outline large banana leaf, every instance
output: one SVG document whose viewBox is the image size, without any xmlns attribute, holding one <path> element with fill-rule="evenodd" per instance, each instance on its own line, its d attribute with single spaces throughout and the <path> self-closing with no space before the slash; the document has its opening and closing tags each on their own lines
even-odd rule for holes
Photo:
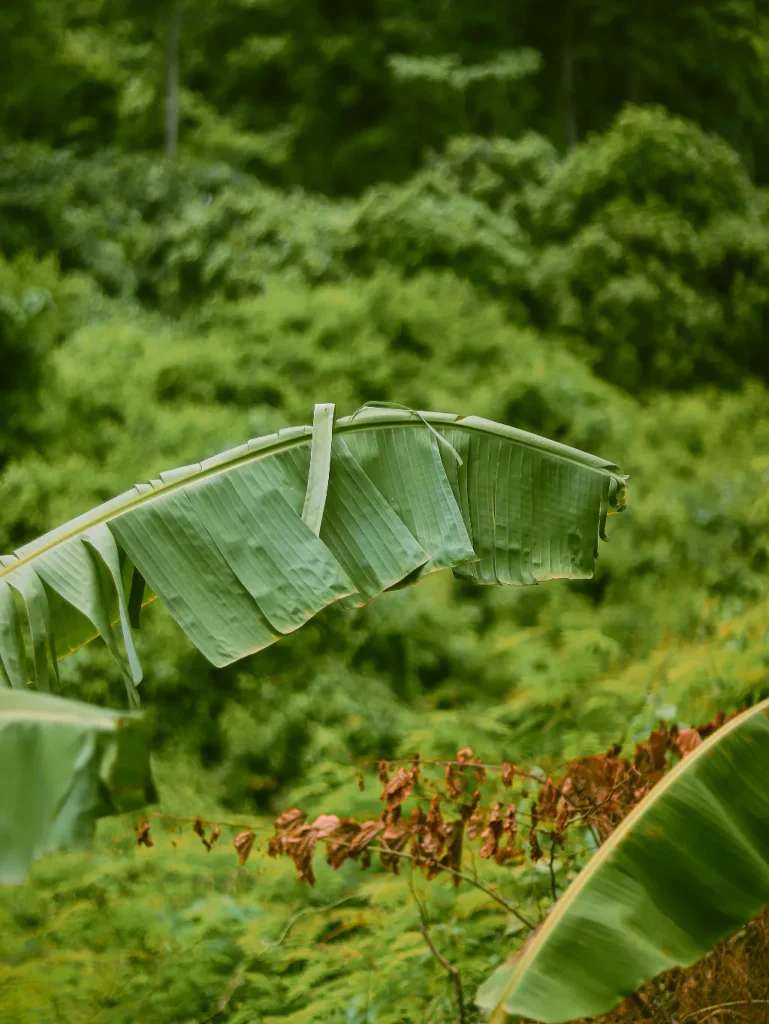
<svg viewBox="0 0 769 1024">
<path fill-rule="evenodd" d="M 550 1024 L 604 1013 L 654 975 L 670 967 L 694 963 L 720 940 L 769 903 L 769 703 L 768 699 L 722 727 L 674 768 L 638 805 L 599 850 L 555 906 L 537 934 L 512 960 L 500 966 L 482 987 L 476 1001 L 499 1021 L 514 1013 Z"/>
<path fill-rule="evenodd" d="M 88 844 L 97 817 L 133 809 L 156 799 L 150 773 L 147 734 L 140 715 L 109 710 L 44 694 L 2 688 L 0 696 L 0 884 L 22 881 L 32 861 L 48 852 Z"/>
<path fill-rule="evenodd" d="M 99 634 L 123 667 L 131 699 L 142 675 L 131 634 L 140 606 L 155 595 L 164 604 L 192 642 L 214 665 L 221 666 L 259 650 L 301 626 L 324 607 L 341 599 L 364 603 L 382 591 L 436 569 L 451 567 L 457 575 L 482 583 L 527 584 L 560 577 L 590 578 L 607 511 L 622 507 L 625 480 L 612 462 L 483 418 L 370 407 L 333 424 L 333 406 L 317 406 L 313 425 L 288 428 L 138 486 L 0 559 L 0 681 L 19 688 L 28 682 L 46 689 L 56 677 L 56 659 Z"/>
</svg>

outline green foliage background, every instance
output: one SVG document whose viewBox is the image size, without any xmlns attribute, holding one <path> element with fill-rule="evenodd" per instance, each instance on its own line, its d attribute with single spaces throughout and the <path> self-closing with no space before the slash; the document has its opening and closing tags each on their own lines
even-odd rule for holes
<svg viewBox="0 0 769 1024">
<path fill-rule="evenodd" d="M 130 820 L 104 824 L 95 852 L 48 858 L 24 887 L 0 893 L 0 1020 L 11 1022 L 333 1022 L 377 1024 L 455 1020 L 451 988 L 423 942 L 406 881 L 346 866 L 337 876 L 323 867 L 313 892 L 294 883 L 290 866 L 265 857 L 270 814 L 296 803 L 312 811 L 378 812 L 376 786 L 357 792 L 354 770 L 382 755 L 446 756 L 468 743 L 487 761 L 506 758 L 541 766 L 639 739 L 660 719 L 689 724 L 769 695 L 769 343 L 769 252 L 766 3 L 747 0 L 644 8 L 621 1 L 474 5 L 368 4 L 180 0 L 180 156 L 171 162 L 161 156 L 165 44 L 172 3 L 35 0 L 0 12 L 0 548 L 7 550 L 138 480 L 310 416 L 313 401 L 333 400 L 344 413 L 372 398 L 496 418 L 616 459 L 631 476 L 631 509 L 611 525 L 595 581 L 503 592 L 471 589 L 440 575 L 351 615 L 332 609 L 299 633 L 243 664 L 215 672 L 188 646 L 160 609 L 148 612 L 141 636 L 145 705 L 155 720 L 162 811 L 259 823 L 258 845 L 245 869 L 224 846 L 207 855 L 194 836 L 159 829 L 154 850 L 134 849 Z M 436 943 L 462 970 L 468 993 L 510 947 L 515 923 L 481 893 L 436 881 L 427 894 Z M 119 706 L 123 689 L 104 651 L 93 645 L 61 665 L 66 693 Z M 548 879 L 537 867 L 489 868 L 482 875 L 536 917 L 548 904 Z"/>
</svg>

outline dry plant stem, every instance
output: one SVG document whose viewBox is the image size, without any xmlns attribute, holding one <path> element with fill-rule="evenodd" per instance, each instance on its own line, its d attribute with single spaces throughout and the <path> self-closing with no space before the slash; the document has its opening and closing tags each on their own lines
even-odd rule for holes
<svg viewBox="0 0 769 1024">
<path fill-rule="evenodd" d="M 535 928 L 534 924 L 513 905 L 506 900 L 494 890 L 486 886 L 473 877 L 446 865 L 442 865 L 441 870 L 449 873 L 453 876 L 465 881 L 482 891 L 512 914 L 525 926 L 531 930 Z M 256 827 L 245 823 L 237 823 L 203 818 L 199 816 L 183 816 L 155 813 L 148 816 L 157 819 L 193 823 L 197 821 L 204 825 L 218 824 L 224 827 L 256 831 Z M 392 850 L 382 846 L 372 845 L 367 848 L 374 853 L 382 853 L 411 861 L 416 859 L 408 852 Z M 338 843 L 349 847 L 351 844 Z"/>
<path fill-rule="evenodd" d="M 554 865 L 556 845 L 556 837 L 554 834 L 551 839 L 550 850 L 550 854 L 548 864 L 550 882 L 551 896 L 554 903 L 556 902 L 558 897 L 555 875 Z"/>
<path fill-rule="evenodd" d="M 352 893 L 330 904 L 320 907 L 310 907 L 301 909 L 288 921 L 276 942 L 270 944 L 271 949 L 277 948 L 282 945 L 298 920 L 304 916 L 332 910 L 345 903 L 357 898 L 358 893 Z"/>
<path fill-rule="evenodd" d="M 617 793 L 622 790 L 624 783 L 619 783 L 614 786 L 603 800 L 595 804 L 587 811 L 581 812 L 574 818 L 569 820 L 568 824 L 574 824 L 581 820 L 587 825 L 591 817 L 595 815 L 606 806 L 612 802 Z M 557 790 L 567 802 L 572 803 L 569 799 L 568 795 L 564 794 L 559 788 Z"/>
<path fill-rule="evenodd" d="M 596 830 L 592 825 L 586 825 L 589 831 L 595 844 L 596 848 L 601 845 L 601 841 L 600 836 Z"/>
<path fill-rule="evenodd" d="M 205 826 L 219 825 L 221 827 L 242 830 L 249 830 L 258 835 L 258 829 L 256 825 L 242 822 L 237 823 L 219 819 L 207 819 L 198 815 L 175 815 L 158 812 L 151 812 L 143 816 L 144 818 L 194 824 L 196 821 Z M 549 829 L 537 828 L 537 833 L 545 837 L 549 837 L 553 834 Z M 517 812 L 528 819 L 532 816 L 526 812 L 521 811 Z M 569 820 L 567 826 L 579 821 L 579 817 Z M 596 839 L 596 843 L 600 846 L 600 840 Z"/>
<path fill-rule="evenodd" d="M 723 1016 L 725 1020 L 734 1022 L 735 1017 L 742 1021 L 746 1021 L 749 1019 L 742 1013 L 733 1007 L 729 1008 L 716 1008 L 706 1016 L 698 1018 L 701 1023 L 714 1020 L 718 1017 Z"/>
<path fill-rule="evenodd" d="M 465 761 L 445 759 L 424 759 L 420 758 L 418 762 L 420 766 L 437 766 L 441 767 L 452 766 L 469 770 L 480 768 L 490 771 L 502 771 L 504 766 L 502 763 L 491 763 L 476 761 Z M 524 771 L 519 766 L 514 766 L 514 775 L 541 783 L 545 780 L 542 775 Z M 380 759 L 389 765 L 402 764 L 414 764 L 414 757 Z M 569 762 L 564 762 L 553 770 L 556 772 L 568 766 Z M 367 767 L 376 767 L 380 761 L 364 762 Z"/>
<path fill-rule="evenodd" d="M 769 1006 L 769 1000 L 763 999 L 746 999 L 744 1000 L 734 1000 L 702 1007 L 690 1012 L 681 1018 L 681 1024 L 701 1016 L 700 1015 L 712 1013 L 713 1011 L 720 1012 L 725 1009 L 741 1006 L 765 1005 Z"/>
<path fill-rule="evenodd" d="M 536 927 L 527 917 L 495 891 L 486 886 L 473 877 L 446 865 L 441 865 L 441 871 L 445 871 L 458 878 L 476 887 L 498 903 L 519 920 L 523 925 L 532 930 Z M 372 845 L 366 848 L 372 852 L 384 853 L 388 856 L 393 856 L 415 862 L 416 858 L 412 855 L 403 851 L 396 851 L 382 846 Z M 343 846 L 352 844 L 339 844 Z"/>
<path fill-rule="evenodd" d="M 242 986 L 245 980 L 246 972 L 241 964 L 230 977 L 224 990 L 217 1001 L 216 1008 L 212 1014 L 198 1022 L 198 1024 L 212 1024 L 227 1008 L 237 990 Z"/>
<path fill-rule="evenodd" d="M 503 772 L 504 763 L 492 763 L 476 761 L 469 761 L 434 759 L 420 759 L 418 762 L 419 766 L 455 767 L 467 770 L 479 768 L 489 771 Z M 547 776 L 542 773 L 527 772 L 515 764 L 513 771 L 514 776 L 542 784 Z M 413 764 L 415 758 L 400 758 L 384 759 L 387 765 L 406 764 Z M 554 767 L 551 771 L 551 775 L 556 775 L 562 770 L 569 767 L 572 762 L 566 761 Z M 622 782 L 612 788 L 607 798 L 596 807 L 599 807 L 609 801 L 618 790 L 622 788 Z M 560 787 L 554 786 L 556 792 L 570 803 L 568 795 L 563 792 Z M 365 762 L 366 767 L 376 767 L 380 761 Z"/>
<path fill-rule="evenodd" d="M 158 812 L 151 812 L 144 817 L 153 819 L 194 824 L 196 821 L 203 825 L 217 825 L 224 827 L 241 830 L 250 830 L 257 834 L 257 827 L 243 822 L 238 823 L 227 821 L 220 819 L 207 819 L 200 816 L 189 816 L 175 815 Z"/>
<path fill-rule="evenodd" d="M 457 1005 L 457 1024 L 467 1024 L 466 1014 L 461 976 L 459 969 L 448 961 L 440 952 L 434 944 L 429 928 L 429 921 L 425 908 L 414 887 L 412 871 L 409 880 L 411 892 L 418 909 L 420 921 L 420 931 L 429 949 L 434 957 L 447 973 L 454 988 Z"/>
</svg>

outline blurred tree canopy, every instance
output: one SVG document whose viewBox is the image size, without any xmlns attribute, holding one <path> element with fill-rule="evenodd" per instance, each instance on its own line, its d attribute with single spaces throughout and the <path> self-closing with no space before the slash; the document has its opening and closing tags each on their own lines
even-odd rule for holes
<svg viewBox="0 0 769 1024">
<path fill-rule="evenodd" d="M 625 104 L 658 104 L 724 137 L 762 182 L 769 176 L 766 122 L 769 105 L 769 21 L 763 0 L 683 0 L 675 5 L 619 0 L 467 4 L 452 0 L 436 5 L 402 0 L 222 0 L 214 5 L 196 0 L 67 0 L 31 0 L 23 5 L 6 5 L 0 16 L 0 138 L 41 140 L 91 153 L 109 144 L 128 152 L 150 152 L 162 146 L 164 100 L 174 62 L 178 63 L 181 146 L 187 155 L 223 160 L 281 185 L 297 185 L 333 194 L 357 193 L 380 179 L 401 180 L 415 171 L 427 148 L 438 148 L 451 135 L 511 136 L 533 127 L 564 149 L 607 127 Z"/>
</svg>

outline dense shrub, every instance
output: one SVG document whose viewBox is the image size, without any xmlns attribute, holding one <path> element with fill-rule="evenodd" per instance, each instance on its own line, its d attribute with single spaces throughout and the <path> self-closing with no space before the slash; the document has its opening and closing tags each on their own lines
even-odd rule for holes
<svg viewBox="0 0 769 1024">
<path fill-rule="evenodd" d="M 40 415 L 47 375 L 48 361 L 56 348 L 79 323 L 90 316 L 98 317 L 101 306 L 99 291 L 88 278 L 81 275 L 64 275 L 59 270 L 55 255 L 37 259 L 28 254 L 21 254 L 10 261 L 0 256 L 0 398 L 3 410 L 3 430 L 0 434 L 0 465 L 19 448 L 26 446 L 41 432 L 42 424 Z"/>
<path fill-rule="evenodd" d="M 59 252 L 63 267 L 87 270 L 110 295 L 138 298 L 150 307 L 161 305 L 177 312 L 185 303 L 198 302 L 213 294 L 240 295 L 258 291 L 269 273 L 284 272 L 314 280 L 340 273 L 335 256 L 348 221 L 344 205 L 273 190 L 223 164 L 187 163 L 174 166 L 141 156 L 130 157 L 115 151 L 84 161 L 69 151 L 52 151 L 36 146 L 7 147 L 0 165 L 0 244 L 9 254 L 25 250 Z"/>
<path fill-rule="evenodd" d="M 608 132 L 582 144 L 558 167 L 537 197 L 537 244 L 542 247 L 530 277 L 538 302 L 538 320 L 548 329 L 571 338 L 589 353 L 597 372 L 629 390 L 686 387 L 701 382 L 735 384 L 747 373 L 767 375 L 766 328 L 769 311 L 769 220 L 763 196 L 754 188 L 737 155 L 723 141 L 657 109 L 627 109 Z"/>
</svg>

